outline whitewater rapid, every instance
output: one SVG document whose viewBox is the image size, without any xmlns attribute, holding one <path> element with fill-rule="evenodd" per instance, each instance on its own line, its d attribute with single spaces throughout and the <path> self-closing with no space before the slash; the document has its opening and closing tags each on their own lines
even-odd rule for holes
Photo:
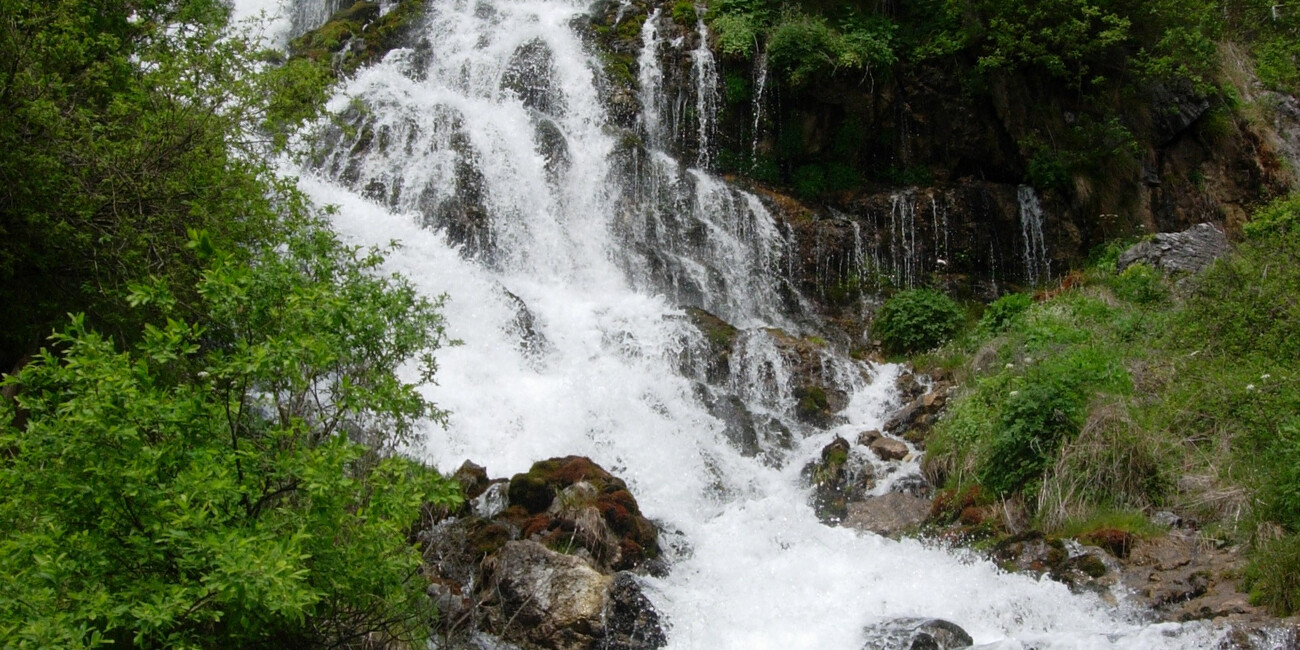
<svg viewBox="0 0 1300 650">
<path fill-rule="evenodd" d="M 895 617 L 936 617 L 956 622 L 982 644 L 999 648 L 1176 648 L 1213 646 L 1221 633 L 1203 625 L 1144 624 L 1123 606 L 1073 593 L 1060 583 L 1001 572 L 994 564 L 965 553 L 823 525 L 812 512 L 799 472 L 837 434 L 852 440 L 863 430 L 877 427 L 899 400 L 894 384 L 899 367 L 834 360 L 858 369 L 844 425 L 799 436 L 780 464 L 744 455 L 725 437 L 725 427 L 701 402 L 696 381 L 681 370 L 680 357 L 700 336 L 682 315 L 686 297 L 745 326 L 747 336 L 762 337 L 765 325 L 800 326 L 772 289 L 787 241 L 758 200 L 659 151 L 634 174 L 617 166 L 616 142 L 593 79 L 598 63 L 569 26 L 587 5 L 563 0 L 437 0 L 423 28 L 430 52 L 397 51 L 343 83 L 329 107 L 340 114 L 358 102 L 368 107 L 366 125 L 389 139 L 387 149 L 345 141 L 290 166 L 304 191 L 319 204 L 337 206 L 332 223 L 346 240 L 362 245 L 402 244 L 388 256 L 387 269 L 405 275 L 426 295 L 447 294 L 448 333 L 463 344 L 440 351 L 438 383 L 426 395 L 452 415 L 446 429 L 430 425 L 412 453 L 449 472 L 469 458 L 497 477 L 524 471 L 537 459 L 584 454 L 628 482 L 644 513 L 661 524 L 672 570 L 663 578 L 645 578 L 648 595 L 668 623 L 668 647 L 681 650 L 855 649 L 863 647 L 865 625 Z M 483 208 L 489 216 L 493 256 L 472 256 L 428 219 L 430 207 L 461 206 L 470 164 Z M 554 105 L 544 114 L 501 86 L 502 77 L 519 48 L 537 41 L 549 51 Z M 549 122 L 563 134 L 567 149 L 564 169 L 557 173 L 537 144 L 540 122 Z M 240 16 L 265 11 L 273 18 L 268 34 L 288 28 L 281 8 L 260 0 L 240 0 Z M 756 412 L 778 412 L 789 391 L 775 388 L 746 398 Z M 708 233 L 709 245 L 678 239 L 663 230 L 688 225 Z M 525 305 L 541 343 L 521 346 L 520 304 Z M 733 370 L 733 384 L 745 384 L 743 368 Z M 780 363 L 755 353 L 751 363 Z"/>
</svg>

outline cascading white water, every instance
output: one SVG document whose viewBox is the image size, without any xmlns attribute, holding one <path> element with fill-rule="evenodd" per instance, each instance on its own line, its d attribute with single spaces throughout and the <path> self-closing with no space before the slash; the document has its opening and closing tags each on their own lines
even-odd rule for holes
<svg viewBox="0 0 1300 650">
<path fill-rule="evenodd" d="M 726 437 L 725 425 L 700 402 L 697 379 L 681 371 L 682 353 L 702 336 L 683 319 L 678 301 L 694 301 L 742 326 L 724 386 L 756 414 L 788 418 L 790 366 L 765 328 L 796 317 L 774 289 L 792 267 L 780 229 L 759 201 L 701 170 L 685 170 L 665 152 L 622 156 L 592 81 L 599 64 L 568 26 L 584 4 L 565 0 L 449 0 L 431 5 L 423 34 L 431 51 L 424 57 L 401 49 L 347 82 L 330 106 L 355 128 L 331 130 L 299 183 L 317 202 L 338 205 L 333 224 L 345 237 L 362 244 L 404 243 L 387 262 L 431 295 L 447 292 L 449 332 L 465 344 L 440 353 L 440 385 L 427 389 L 430 398 L 453 413 L 447 430 L 431 427 L 415 452 L 446 471 L 471 458 L 499 477 L 526 470 L 535 460 L 567 454 L 585 454 L 627 480 L 645 512 L 670 533 L 671 573 L 646 580 L 650 597 L 670 624 L 669 647 L 682 650 L 861 648 L 866 624 L 898 616 L 940 617 L 954 621 L 990 647 L 1182 647 L 1211 643 L 1214 632 L 1197 626 L 1139 625 L 1093 596 L 1072 595 L 1062 584 L 1002 573 L 989 562 L 911 541 L 897 542 L 819 523 L 798 472 L 831 438 L 876 427 L 895 402 L 896 366 L 866 366 L 825 351 L 819 370 L 850 391 L 844 424 L 825 430 L 801 429 L 780 462 L 743 455 Z M 535 340 L 524 346 L 520 310 L 527 310 Z M 673 296 L 665 287 L 689 282 L 694 288 Z"/>
<path fill-rule="evenodd" d="M 647 17 L 642 27 L 642 49 L 638 57 L 638 67 L 639 97 L 641 104 L 640 120 L 644 137 L 648 146 L 655 149 L 662 149 L 664 145 L 664 138 L 662 122 L 666 98 L 663 88 L 663 73 L 660 61 L 660 49 L 662 45 L 658 32 L 658 23 L 662 11 L 656 7 Z"/>
<path fill-rule="evenodd" d="M 757 53 L 755 64 L 753 85 L 754 91 L 752 106 L 753 118 L 750 155 L 755 164 L 758 159 L 758 146 L 761 135 L 762 120 L 764 116 L 765 100 L 768 72 L 768 56 L 766 48 Z"/>
<path fill-rule="evenodd" d="M 698 45 L 691 53 L 696 96 L 696 115 L 698 125 L 696 166 L 709 170 L 712 166 L 713 146 L 715 138 L 719 100 L 717 65 L 712 51 L 709 47 L 708 29 L 703 17 L 703 9 L 697 8 L 699 15 L 697 25 Z"/>
<path fill-rule="evenodd" d="M 1023 256 L 1026 278 L 1030 285 L 1036 285 L 1050 278 L 1050 261 L 1047 254 L 1043 233 L 1043 224 L 1044 214 L 1038 197 L 1032 186 L 1020 185 L 1017 194 L 1024 249 Z"/>
<path fill-rule="evenodd" d="M 917 243 L 915 189 L 896 193 L 891 198 L 890 225 L 890 238 L 895 280 L 899 286 L 907 288 L 915 287 L 918 279 Z"/>
</svg>

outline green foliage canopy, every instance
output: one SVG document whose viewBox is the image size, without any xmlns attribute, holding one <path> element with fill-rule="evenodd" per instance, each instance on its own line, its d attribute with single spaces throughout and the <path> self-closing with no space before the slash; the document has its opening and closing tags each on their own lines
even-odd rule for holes
<svg viewBox="0 0 1300 650">
<path fill-rule="evenodd" d="M 329 232 L 313 227 L 290 236 L 279 251 L 261 252 L 250 264 L 213 250 L 205 235 L 191 245 L 208 263 L 197 288 L 198 303 L 185 305 L 160 282 L 135 286 L 129 301 L 165 314 L 125 352 L 76 317 L 34 361 L 5 383 L 18 388 L 18 417 L 8 404 L 0 408 L 0 493 L 0 641 L 11 647 L 94 647 L 108 644 L 141 647 L 334 646 L 369 634 L 409 642 L 424 636 L 432 612 L 419 575 L 419 553 L 407 538 L 424 503 L 455 504 L 459 489 L 430 469 L 382 450 L 402 443 L 420 418 L 445 416 L 396 374 L 402 364 L 415 363 L 432 379 L 432 353 L 446 341 L 437 302 L 420 298 L 403 279 L 379 275 L 380 254 L 344 248 Z"/>
</svg>

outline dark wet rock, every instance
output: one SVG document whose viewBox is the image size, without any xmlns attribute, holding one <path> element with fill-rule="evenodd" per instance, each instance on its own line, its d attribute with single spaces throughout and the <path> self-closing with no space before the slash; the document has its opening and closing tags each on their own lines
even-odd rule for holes
<svg viewBox="0 0 1300 650">
<path fill-rule="evenodd" d="M 1230 251 L 1229 243 L 1224 232 L 1212 224 L 1202 223 L 1181 232 L 1156 234 L 1151 240 L 1134 245 L 1120 255 L 1116 268 L 1121 271 L 1131 265 L 1139 262 L 1170 272 L 1196 273 L 1206 268 L 1217 259 Z"/>
<path fill-rule="evenodd" d="M 549 117 L 539 117 L 535 123 L 534 140 L 538 152 L 543 158 L 548 180 L 557 184 L 571 166 L 571 156 L 567 140 L 557 123 Z"/>
<path fill-rule="evenodd" d="M 683 351 L 689 357 L 682 362 L 687 365 L 696 364 L 703 371 L 704 379 L 712 384 L 718 385 L 726 382 L 730 375 L 730 361 L 735 343 L 740 333 L 739 330 L 714 314 L 699 308 L 687 308 L 686 313 L 686 320 L 702 334 L 702 347 Z M 688 373 L 695 369 L 687 369 Z"/>
<path fill-rule="evenodd" d="M 615 575 L 609 588 L 606 609 L 604 613 L 605 633 L 600 650 L 648 650 L 663 647 L 667 641 L 659 614 L 644 594 L 639 580 L 631 574 L 624 572 Z"/>
<path fill-rule="evenodd" d="M 324 25 L 308 31 L 293 39 L 290 44 L 290 55 L 328 63 L 334 72 L 350 73 L 365 65 L 381 60 L 389 51 L 408 43 L 412 26 L 423 13 L 425 4 L 416 0 L 398 0 L 389 11 L 381 14 L 380 3 L 367 0 L 361 0 L 351 4 L 338 4 L 343 7 L 335 12 Z"/>
<path fill-rule="evenodd" d="M 540 39 L 534 39 L 519 46 L 513 54 L 502 76 L 501 87 L 516 94 L 527 108 L 546 114 L 558 116 L 562 114 L 564 109 L 563 97 L 555 83 L 554 55 L 547 44 Z"/>
<path fill-rule="evenodd" d="M 768 415 L 752 413 L 738 396 L 724 393 L 718 394 L 704 386 L 700 386 L 698 392 L 709 413 L 723 422 L 725 436 L 745 457 L 763 456 L 768 459 L 775 460 L 792 447 L 793 437 L 789 429 L 777 419 Z"/>
<path fill-rule="evenodd" d="M 1194 89 L 1190 81 L 1180 79 L 1178 82 L 1153 84 L 1148 90 L 1150 99 L 1153 135 L 1156 145 L 1166 145 L 1183 133 L 1210 109 L 1210 102 L 1208 98 Z"/>
<path fill-rule="evenodd" d="M 895 538 L 918 529 L 925 520 L 930 509 L 930 500 L 902 492 L 891 492 L 884 495 L 866 498 L 848 505 L 847 515 L 841 524 L 845 527 Z"/>
<path fill-rule="evenodd" d="M 867 641 L 862 650 L 951 650 L 968 647 L 973 644 L 973 639 L 964 629 L 952 622 L 940 619 L 928 618 L 899 618 L 871 625 L 866 628 Z"/>
<path fill-rule="evenodd" d="M 1106 552 L 1096 546 L 1082 546 L 1060 538 L 1044 536 L 1040 531 L 1028 531 L 1007 538 L 998 543 L 990 553 L 990 557 L 1006 570 L 1045 576 L 1069 586 L 1074 591 L 1088 591 L 1108 596 L 1107 589 L 1117 581 L 1118 563 Z"/>
<path fill-rule="evenodd" d="M 484 493 L 490 484 L 490 480 L 484 467 L 476 464 L 467 459 L 451 477 L 460 484 L 466 500 L 472 500 Z"/>
<path fill-rule="evenodd" d="M 847 516 L 850 502 L 861 500 L 875 484 L 874 474 L 871 464 L 863 459 L 856 459 L 852 456 L 850 445 L 847 440 L 837 436 L 834 440 L 823 448 L 819 461 L 808 464 L 803 470 L 803 476 L 813 487 L 812 504 L 820 519 L 827 523 L 838 523 Z"/>
<path fill-rule="evenodd" d="M 999 542 L 989 555 L 1003 567 L 1009 570 L 1039 574 L 1058 572 L 1070 558 L 1064 541 L 1058 538 L 1049 538 L 1039 531 L 1027 531 L 1027 532 L 1009 537 Z"/>
<path fill-rule="evenodd" d="M 884 432 L 922 447 L 931 430 L 946 407 L 952 388 L 951 383 L 939 382 L 926 392 L 918 383 L 918 388 L 906 390 L 903 394 L 917 393 L 917 396 L 911 399 L 888 419 L 883 426 Z"/>
<path fill-rule="evenodd" d="M 509 291 L 502 289 L 504 295 L 513 305 L 515 309 L 515 317 L 507 323 L 508 330 L 517 337 L 518 348 L 528 359 L 535 360 L 550 351 L 550 342 L 542 331 L 535 315 L 525 302 L 517 295 Z"/>
</svg>

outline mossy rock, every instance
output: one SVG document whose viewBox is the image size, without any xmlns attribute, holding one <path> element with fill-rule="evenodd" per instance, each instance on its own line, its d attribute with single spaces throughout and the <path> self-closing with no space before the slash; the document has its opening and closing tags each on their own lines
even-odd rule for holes
<svg viewBox="0 0 1300 650">
<path fill-rule="evenodd" d="M 689 308 L 685 311 L 691 323 L 702 332 L 709 343 L 717 352 L 725 352 L 730 350 L 739 334 L 739 330 L 716 315 L 699 308 Z"/>
<path fill-rule="evenodd" d="M 308 59 L 323 64 L 329 64 L 334 71 L 349 74 L 362 66 L 379 60 L 388 52 L 399 46 L 411 27 L 425 10 L 425 3 L 418 0 L 404 0 L 381 16 L 379 3 L 368 0 L 360 0 L 354 4 L 335 13 L 325 24 L 294 39 L 290 44 L 291 57 Z"/>
<path fill-rule="evenodd" d="M 620 557 L 611 567 L 616 570 L 632 569 L 649 559 L 658 557 L 657 529 L 643 516 L 635 499 L 622 480 L 614 476 L 586 457 L 569 456 L 536 462 L 527 473 L 516 474 L 511 480 L 508 494 L 511 507 L 503 515 L 513 512 L 517 520 L 521 512 L 526 514 L 518 523 L 523 539 L 535 538 L 556 550 L 571 552 L 577 546 L 585 547 L 588 542 L 574 535 L 573 522 L 561 517 L 547 514 L 557 496 L 567 488 L 579 483 L 589 484 L 596 494 L 590 505 L 598 511 L 608 527 L 618 538 Z M 597 549 L 590 549 L 595 556 Z"/>
</svg>

